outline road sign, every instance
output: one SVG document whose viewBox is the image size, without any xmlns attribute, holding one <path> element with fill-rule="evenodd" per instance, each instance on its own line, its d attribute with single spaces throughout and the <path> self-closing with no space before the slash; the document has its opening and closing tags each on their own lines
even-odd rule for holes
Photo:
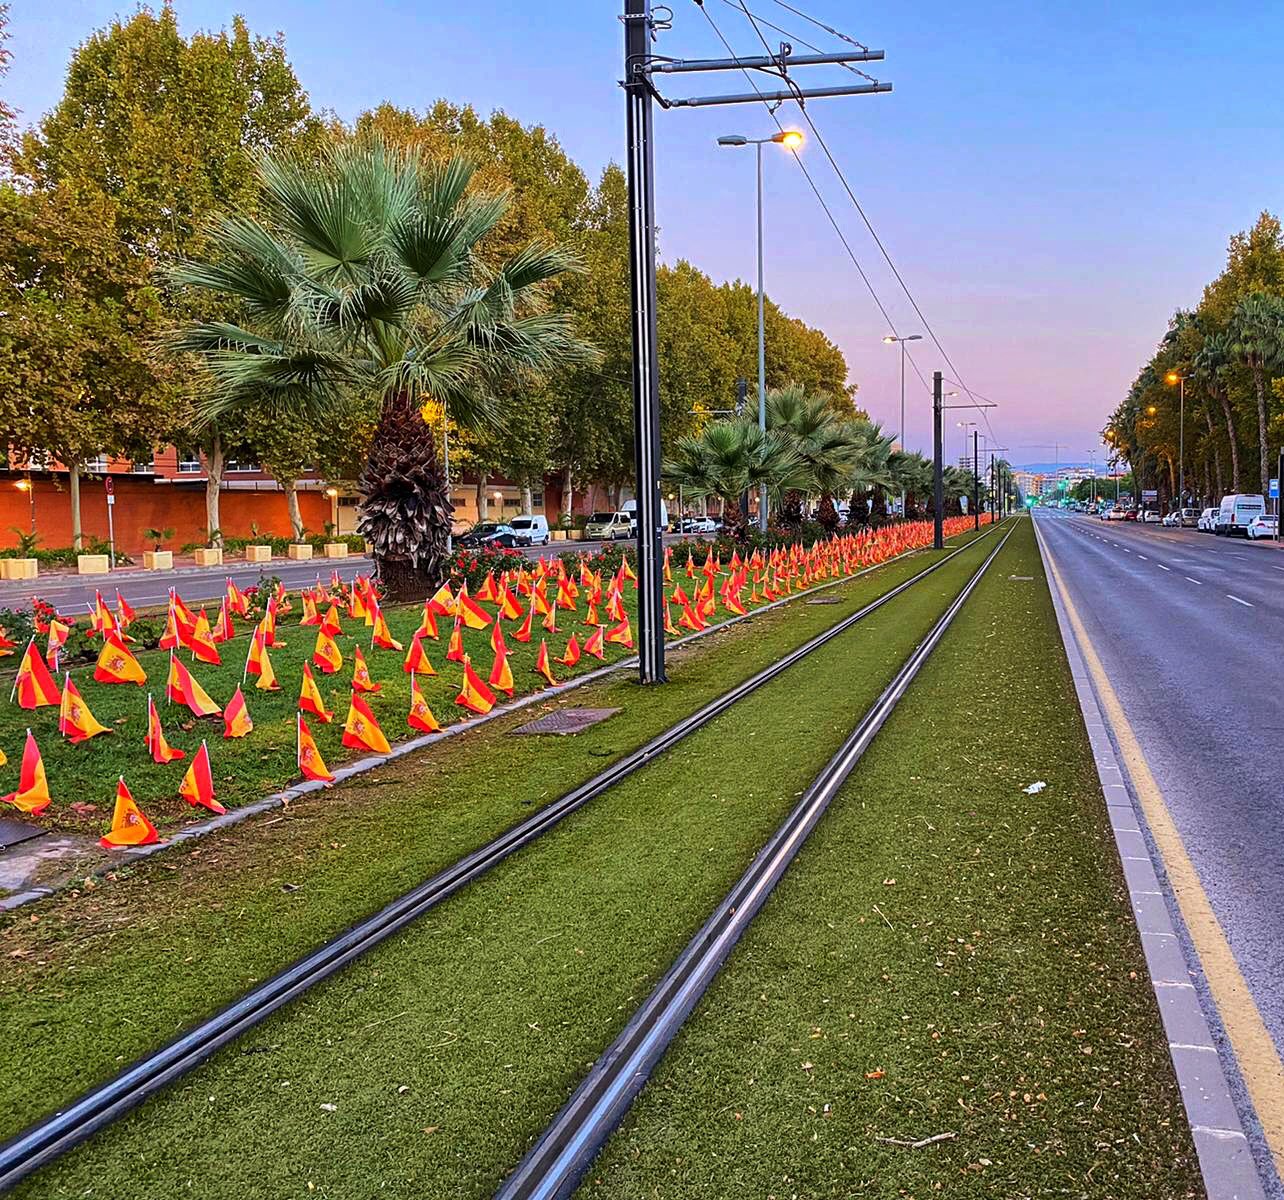
<svg viewBox="0 0 1284 1200">
<path fill-rule="evenodd" d="M 1280 481 L 1279 477 L 1269 478 L 1269 497 L 1273 499 L 1280 499 Z"/>
<path fill-rule="evenodd" d="M 114 482 L 111 476 L 107 476 L 104 481 L 105 492 L 110 499 L 114 494 Z"/>
<path fill-rule="evenodd" d="M 1157 500 L 1157 489 L 1143 489 L 1141 494 L 1143 501 L 1152 500 Z"/>
</svg>

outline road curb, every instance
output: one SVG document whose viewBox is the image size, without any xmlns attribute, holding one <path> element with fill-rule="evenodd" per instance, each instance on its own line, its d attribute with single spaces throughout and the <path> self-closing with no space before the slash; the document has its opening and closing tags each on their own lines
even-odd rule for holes
<svg viewBox="0 0 1284 1200">
<path fill-rule="evenodd" d="M 1086 728 L 1146 962 L 1209 1200 L 1265 1200 L 1266 1194 L 1176 929 L 1144 828 L 1144 818 L 1132 802 L 1110 733 L 1058 588 L 1053 583 L 1049 554 L 1035 520 L 1036 539 L 1083 720 Z"/>
</svg>

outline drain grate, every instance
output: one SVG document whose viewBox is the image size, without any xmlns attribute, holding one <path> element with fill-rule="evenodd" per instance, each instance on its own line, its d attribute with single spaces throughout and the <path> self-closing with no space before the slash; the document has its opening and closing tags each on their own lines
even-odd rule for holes
<svg viewBox="0 0 1284 1200">
<path fill-rule="evenodd" d="M 6 818 L 0 818 L 0 849 L 11 847 L 36 838 L 44 834 L 43 828 L 20 821 Z"/>
<path fill-rule="evenodd" d="M 618 708 L 568 708 L 547 714 L 514 730 L 514 734 L 527 735 L 567 735 L 577 733 L 608 718 L 622 710 Z"/>
<path fill-rule="evenodd" d="M 840 603 L 840 598 L 832 596 L 823 596 L 807 600 L 804 604 L 811 605 L 830 605 Z"/>
</svg>

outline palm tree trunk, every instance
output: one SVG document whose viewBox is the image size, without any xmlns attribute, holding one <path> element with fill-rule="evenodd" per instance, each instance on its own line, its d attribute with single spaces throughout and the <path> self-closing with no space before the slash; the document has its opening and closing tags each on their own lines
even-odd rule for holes
<svg viewBox="0 0 1284 1200">
<path fill-rule="evenodd" d="M 724 533 L 738 540 L 744 540 L 747 527 L 747 518 L 741 507 L 738 496 L 734 497 L 720 497 L 722 504 L 722 512 L 721 516 Z"/>
<path fill-rule="evenodd" d="M 1214 473 L 1218 500 L 1222 492 L 1224 480 L 1220 448 L 1216 439 L 1211 411 L 1208 407 L 1205 407 L 1205 415 L 1213 457 Z M 1211 486 L 1206 494 L 1211 496 Z"/>
<path fill-rule="evenodd" d="M 1238 445 L 1228 389 L 1223 389 L 1219 394 L 1226 422 L 1229 442 L 1232 470 L 1231 493 L 1238 493 L 1240 489 L 1240 471 Z"/>
<path fill-rule="evenodd" d="M 220 491 L 225 463 L 221 435 L 215 430 L 207 457 L 206 507 L 208 540 L 210 546 L 221 547 L 223 542 L 220 520 Z"/>
<path fill-rule="evenodd" d="M 296 479 L 278 480 L 285 494 L 293 540 L 297 543 L 303 541 L 304 531 Z"/>
<path fill-rule="evenodd" d="M 837 510 L 832 497 L 828 492 L 822 492 L 818 507 L 817 518 L 822 527 L 831 533 L 836 529 L 839 519 Z"/>
<path fill-rule="evenodd" d="M 563 469 L 561 511 L 563 519 L 569 518 L 573 505 L 573 479 L 571 466 L 567 464 Z"/>
<path fill-rule="evenodd" d="M 69 489 L 73 548 L 78 552 L 82 549 L 83 540 L 81 507 L 80 476 L 81 468 L 79 464 L 72 464 L 69 468 Z"/>
<path fill-rule="evenodd" d="M 1261 494 L 1265 497 L 1269 491 L 1269 482 L 1270 464 L 1268 460 L 1267 421 L 1264 369 L 1260 362 L 1252 366 L 1257 402 L 1260 462 Z"/>
</svg>

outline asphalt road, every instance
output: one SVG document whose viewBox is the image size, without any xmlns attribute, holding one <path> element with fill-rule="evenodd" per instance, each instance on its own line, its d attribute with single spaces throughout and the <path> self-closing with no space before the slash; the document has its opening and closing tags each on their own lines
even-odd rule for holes
<svg viewBox="0 0 1284 1200">
<path fill-rule="evenodd" d="M 1284 553 L 1275 543 L 1215 537 L 1210 534 L 1040 511 L 1035 517 L 1141 746 L 1274 1042 L 1284 1052 L 1284 727 Z"/>
<path fill-rule="evenodd" d="M 187 602 L 221 598 L 229 576 L 240 586 L 256 583 L 262 574 L 279 576 L 289 589 L 313 582 L 318 576 L 327 580 L 336 567 L 345 580 L 373 569 L 372 561 L 361 555 L 342 560 L 315 559 L 301 562 L 277 558 L 266 564 L 225 563 L 222 567 L 209 569 L 190 567 L 167 572 L 119 571 L 109 575 L 84 577 L 71 574 L 47 574 L 34 581 L 0 581 L 0 609 L 25 606 L 37 595 L 70 616 L 83 613 L 93 602 L 96 589 L 102 591 L 105 599 L 114 604 L 116 588 L 134 608 L 165 604 L 170 586 L 175 587 Z M 573 550 L 595 551 L 610 543 L 582 541 L 551 543 L 547 546 L 522 549 L 529 558 Z M 681 535 L 666 535 L 666 543 L 681 540 Z"/>
</svg>

